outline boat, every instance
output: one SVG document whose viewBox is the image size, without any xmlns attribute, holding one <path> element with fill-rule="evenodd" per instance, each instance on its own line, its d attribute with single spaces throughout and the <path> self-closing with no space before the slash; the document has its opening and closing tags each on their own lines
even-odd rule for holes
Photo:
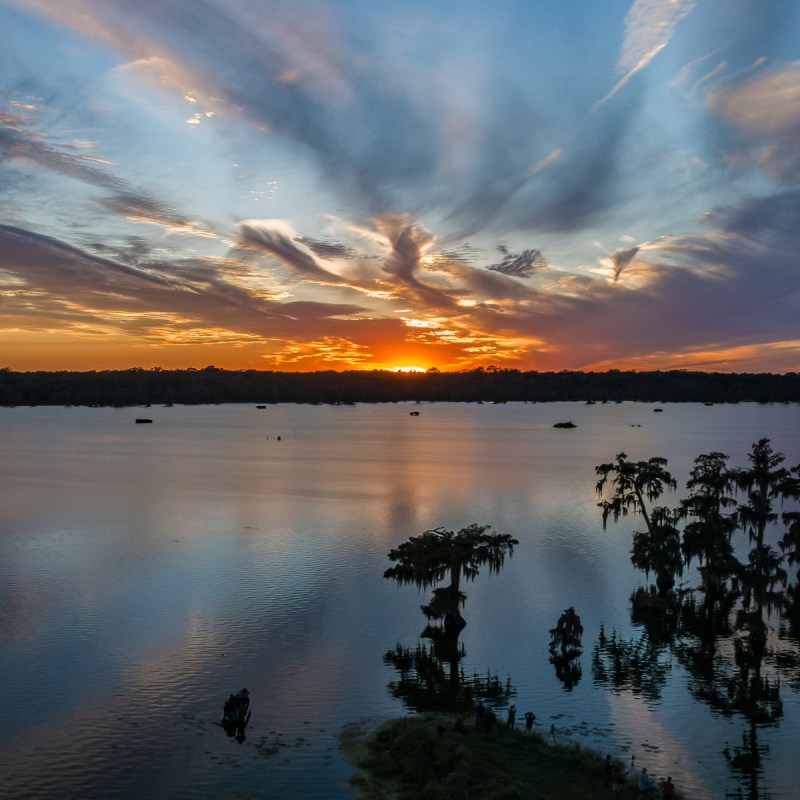
<svg viewBox="0 0 800 800">
<path fill-rule="evenodd" d="M 251 713 L 249 709 L 250 702 L 249 691 L 245 688 L 234 694 L 230 694 L 224 705 L 222 718 L 220 723 L 225 730 L 228 736 L 236 736 L 237 740 L 243 741 L 245 737 L 244 731 L 250 719 Z"/>
</svg>

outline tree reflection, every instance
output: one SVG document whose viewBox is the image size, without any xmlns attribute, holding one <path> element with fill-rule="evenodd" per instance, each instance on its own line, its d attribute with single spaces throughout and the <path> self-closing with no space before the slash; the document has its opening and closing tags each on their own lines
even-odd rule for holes
<svg viewBox="0 0 800 800">
<path fill-rule="evenodd" d="M 698 590 L 686 593 L 669 608 L 655 608 L 644 618 L 640 609 L 632 611 L 632 622 L 642 632 L 627 639 L 614 632 L 608 638 L 602 628 L 593 653 L 592 666 L 595 681 L 615 692 L 626 691 L 650 701 L 658 700 L 671 672 L 673 660 L 681 664 L 689 677 L 688 689 L 695 698 L 724 716 L 738 716 L 745 721 L 741 745 L 726 745 L 725 756 L 746 800 L 761 799 L 760 787 L 763 777 L 763 759 L 769 748 L 758 741 L 761 728 L 777 725 L 783 714 L 780 677 L 777 671 L 781 661 L 770 658 L 770 645 L 773 638 L 764 626 L 765 637 L 750 635 L 757 628 L 749 618 L 744 628 L 735 609 L 742 597 L 734 589 L 711 594 Z M 654 620 L 660 613 L 661 619 L 657 625 Z M 790 660 L 784 655 L 784 666 Z M 764 670 L 767 660 L 771 668 Z"/>
<path fill-rule="evenodd" d="M 449 660 L 444 660 L 438 656 L 434 645 L 419 643 L 414 647 L 405 647 L 399 643 L 384 655 L 384 663 L 395 668 L 399 678 L 389 683 L 390 694 L 401 701 L 408 709 L 419 712 L 437 711 L 451 713 L 470 712 L 479 698 L 494 705 L 503 705 L 516 693 L 509 680 L 502 682 L 497 675 L 466 675 L 459 662 L 466 655 L 463 645 L 458 645 L 456 654 Z"/>
<path fill-rule="evenodd" d="M 481 566 L 488 565 L 491 573 L 499 571 L 506 555 L 511 556 L 517 540 L 506 534 L 491 533 L 489 527 L 473 524 L 457 532 L 437 528 L 411 538 L 390 552 L 388 557 L 397 564 L 384 572 L 384 577 L 403 583 L 414 583 L 420 588 L 427 588 L 449 576 L 449 585 L 434 588 L 430 602 L 420 608 L 429 621 L 420 635 L 426 641 L 409 648 L 399 643 L 384 655 L 384 662 L 398 671 L 398 679 L 389 683 L 389 692 L 413 711 L 441 711 L 457 713 L 471 711 L 479 698 L 497 706 L 505 703 L 516 693 L 509 681 L 502 683 L 497 675 L 466 675 L 461 664 L 466 655 L 465 647 L 459 640 L 461 632 L 467 623 L 461 612 L 467 598 L 460 588 L 462 579 L 474 580 Z"/>
<path fill-rule="evenodd" d="M 800 583 L 796 583 L 788 588 L 784 595 L 785 600 L 784 613 L 783 617 L 785 624 L 786 635 L 796 640 L 800 640 Z M 800 669 L 797 674 L 800 676 Z"/>
<path fill-rule="evenodd" d="M 703 584 L 696 589 L 678 591 L 668 585 L 666 573 L 681 574 L 674 564 L 675 529 L 659 530 L 656 508 L 648 519 L 645 500 L 656 500 L 664 487 L 673 488 L 665 459 L 631 462 L 621 453 L 615 462 L 597 467 L 600 492 L 613 475 L 613 498 L 602 503 L 604 525 L 610 515 L 616 520 L 629 509 L 644 516 L 648 534 L 635 534 L 631 560 L 637 567 L 658 573 L 654 563 L 661 559 L 664 576 L 658 587 L 640 588 L 632 597 L 631 621 L 640 632 L 629 640 L 601 630 L 592 663 L 595 681 L 616 691 L 629 691 L 651 701 L 659 697 L 674 658 L 686 670 L 690 694 L 718 713 L 743 719 L 741 743 L 726 743 L 723 753 L 738 784 L 742 800 L 763 799 L 763 762 L 770 749 L 758 737 L 763 728 L 777 725 L 783 715 L 781 677 L 800 683 L 800 589 L 797 582 L 791 585 L 784 564 L 800 564 L 800 515 L 794 510 L 779 515 L 779 505 L 800 498 L 800 467 L 783 468 L 784 455 L 774 452 L 767 438 L 752 445 L 747 469 L 728 469 L 726 455 L 717 452 L 697 457 L 688 483 L 689 497 L 679 503 L 677 511 L 663 514 L 670 524 L 685 520 L 681 555 L 687 565 L 696 557 Z M 737 531 L 746 534 L 750 544 L 743 560 L 737 560 L 732 540 Z M 778 542 L 781 552 L 764 540 L 768 531 L 780 534 L 779 521 L 788 528 Z M 664 548 L 670 558 L 660 558 Z"/>
<path fill-rule="evenodd" d="M 690 676 L 689 690 L 699 698 L 705 691 L 703 687 L 715 680 L 717 661 L 725 656 L 720 653 L 720 641 L 729 641 L 733 634 L 732 612 L 736 602 L 736 594 L 731 591 L 699 592 L 686 592 L 679 609 L 679 617 L 675 622 L 676 633 L 680 632 L 674 640 L 674 650 L 678 660 L 684 667 Z"/>
<path fill-rule="evenodd" d="M 625 639 L 617 635 L 615 630 L 609 638 L 601 625 L 600 634 L 592 655 L 592 669 L 595 682 L 615 691 L 629 691 L 650 700 L 658 700 L 665 685 L 671 668 L 671 661 L 668 651 L 663 647 L 652 642 L 647 635 Z"/>
<path fill-rule="evenodd" d="M 582 669 L 579 659 L 582 652 L 582 643 L 583 627 L 579 617 L 572 606 L 561 614 L 554 628 L 550 630 L 551 639 L 549 648 L 550 654 L 550 663 L 554 665 L 557 678 L 561 681 L 565 691 L 571 691 L 578 683 L 582 676 Z"/>
<path fill-rule="evenodd" d="M 732 746 L 726 743 L 723 754 L 731 770 L 738 780 L 739 788 L 737 798 L 744 800 L 767 800 L 772 796 L 767 793 L 761 794 L 759 785 L 762 774 L 762 755 L 766 755 L 767 747 L 758 744 L 756 725 L 751 722 L 749 728 L 743 731 L 742 735 L 741 744 Z"/>
</svg>

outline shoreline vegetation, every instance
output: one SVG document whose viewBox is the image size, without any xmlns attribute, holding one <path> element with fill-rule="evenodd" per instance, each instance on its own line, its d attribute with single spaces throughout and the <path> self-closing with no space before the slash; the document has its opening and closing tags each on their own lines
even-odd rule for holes
<svg viewBox="0 0 800 800">
<path fill-rule="evenodd" d="M 282 403 L 351 405 L 357 403 L 417 402 L 465 402 L 494 403 L 517 402 L 702 402 L 706 404 L 749 402 L 800 403 L 800 373 L 725 373 L 673 371 L 542 372 L 490 367 L 445 373 L 433 368 L 425 372 L 396 372 L 384 370 L 281 372 L 255 370 L 226 370 L 211 366 L 200 369 L 168 370 L 159 368 L 93 371 L 18 371 L 0 368 L 0 406 L 36 405 L 134 406 L 151 404 Z"/>
<path fill-rule="evenodd" d="M 585 800 L 592 797 L 612 796 L 612 790 L 607 781 L 603 755 L 572 741 L 552 743 L 539 731 L 509 730 L 499 721 L 489 733 L 480 732 L 468 721 L 466 735 L 454 729 L 457 715 L 424 714 L 392 719 L 382 723 L 368 720 L 346 726 L 340 735 L 341 749 L 348 762 L 356 771 L 349 781 L 358 800 L 537 800 Z M 613 796 L 622 800 L 642 797 L 632 774 L 627 776 L 621 790 Z M 630 766 L 618 759 L 614 762 L 624 773 Z M 675 796 L 688 800 L 683 793 Z"/>
</svg>

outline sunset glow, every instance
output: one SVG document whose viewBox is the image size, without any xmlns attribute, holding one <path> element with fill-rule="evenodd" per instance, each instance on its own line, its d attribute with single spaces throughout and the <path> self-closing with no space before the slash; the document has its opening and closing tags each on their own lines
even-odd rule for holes
<svg viewBox="0 0 800 800">
<path fill-rule="evenodd" d="M 525 369 L 685 368 L 780 372 L 800 370 L 797 315 L 800 239 L 800 20 L 788 6 L 767 19 L 755 6 L 730 17 L 724 1 L 629 0 L 627 7 L 512 1 L 498 6 L 472 5 L 457 12 L 439 1 L 365 10 L 351 0 L 307 0 L 279 7 L 270 0 L 136 5 L 118 0 L 5 0 L 0 7 L 4 36 L 0 101 L 0 183 L 5 201 L 0 212 L 0 365 L 20 370 L 148 367 L 306 370 L 458 370 L 492 365 Z"/>
</svg>

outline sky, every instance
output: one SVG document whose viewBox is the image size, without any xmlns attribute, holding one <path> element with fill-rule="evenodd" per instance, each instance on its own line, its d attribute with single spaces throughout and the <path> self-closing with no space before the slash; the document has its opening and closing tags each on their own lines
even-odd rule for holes
<svg viewBox="0 0 800 800">
<path fill-rule="evenodd" d="M 292 371 L 409 368 L 457 370 L 488 366 L 526 370 L 685 369 L 746 372 L 800 371 L 800 2 L 785 0 L 155 0 L 0 0 L 0 366 L 20 370 L 217 367 Z"/>
</svg>

